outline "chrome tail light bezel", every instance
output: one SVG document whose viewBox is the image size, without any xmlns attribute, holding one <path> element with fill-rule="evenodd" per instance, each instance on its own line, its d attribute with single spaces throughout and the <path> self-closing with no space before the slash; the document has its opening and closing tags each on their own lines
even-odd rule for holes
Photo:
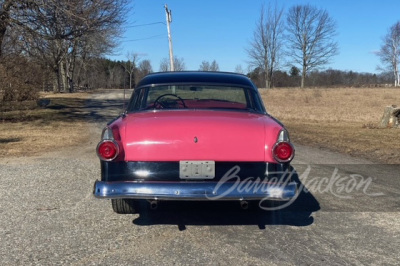
<svg viewBox="0 0 400 266">
<path fill-rule="evenodd" d="M 279 163 L 287 163 L 293 160 L 295 153 L 295 148 L 291 142 L 290 141 L 289 135 L 287 131 L 288 130 L 282 129 L 284 130 L 281 130 L 278 136 L 277 141 L 273 147 L 272 150 L 272 154 L 274 159 Z M 289 145 L 292 151 L 290 157 L 289 157 L 286 159 L 282 159 L 277 156 L 276 152 L 275 152 L 279 145 L 282 145 L 282 143 Z"/>
<path fill-rule="evenodd" d="M 112 129 L 109 127 L 105 127 L 107 128 L 104 128 L 102 133 L 101 138 L 102 139 L 98 144 L 96 148 L 96 153 L 100 160 L 105 161 L 112 161 L 116 159 L 119 156 L 120 152 L 120 147 L 117 141 L 115 141 Z M 115 148 L 115 153 L 113 157 L 107 158 L 103 157 L 100 153 L 100 147 L 105 143 L 112 143 L 112 144 Z"/>
<path fill-rule="evenodd" d="M 101 140 L 103 141 L 99 142 L 96 149 L 97 155 L 100 159 L 100 160 L 105 161 L 112 161 L 117 158 L 120 153 L 120 151 L 119 146 L 117 142 L 113 140 Z M 103 157 L 99 152 L 100 148 L 104 143 L 112 143 L 114 145 L 115 149 L 115 153 L 112 157 L 108 158 Z"/>
</svg>

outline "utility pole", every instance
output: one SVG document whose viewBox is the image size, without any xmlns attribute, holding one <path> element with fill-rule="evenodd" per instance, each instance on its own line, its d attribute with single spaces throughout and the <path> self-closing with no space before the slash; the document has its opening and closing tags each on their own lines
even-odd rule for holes
<svg viewBox="0 0 400 266">
<path fill-rule="evenodd" d="M 174 61 L 173 54 L 172 41 L 170 28 L 170 24 L 172 21 L 172 17 L 171 10 L 169 10 L 167 4 L 165 4 L 166 17 L 168 36 L 169 44 L 169 48 L 170 66 L 170 71 L 174 71 Z"/>
</svg>

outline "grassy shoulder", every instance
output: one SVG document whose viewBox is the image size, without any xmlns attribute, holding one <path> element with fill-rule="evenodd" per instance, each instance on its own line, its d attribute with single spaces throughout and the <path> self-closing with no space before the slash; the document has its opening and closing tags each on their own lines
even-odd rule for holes
<svg viewBox="0 0 400 266">
<path fill-rule="evenodd" d="M 396 89 L 385 89 L 381 88 L 369 89 L 337 88 L 336 89 L 274 89 L 261 92 L 269 113 L 281 120 L 289 130 L 293 141 L 300 144 L 328 149 L 384 163 L 400 164 L 400 129 L 387 129 L 377 128 L 386 105 L 400 104 L 400 91 Z"/>
<path fill-rule="evenodd" d="M 333 123 L 329 122 L 323 122 L 319 123 L 307 121 L 295 120 L 283 120 L 283 122 L 291 133 L 292 140 L 296 143 L 311 146 L 326 148 L 331 150 L 349 154 L 358 157 L 366 158 L 376 162 L 400 164 L 400 146 L 399 142 L 400 136 L 400 129 L 373 129 L 364 127 L 362 123 L 340 122 Z"/>
<path fill-rule="evenodd" d="M 85 106 L 85 101 L 91 96 L 86 93 L 74 93 L 72 94 L 50 94 L 42 95 L 42 97 L 50 99 L 50 104 L 45 108 L 37 107 L 31 110 L 32 103 L 27 102 L 22 104 L 29 105 L 31 108 L 24 108 L 24 106 L 13 106 L 12 110 L 3 111 L 0 115 L 0 158 L 39 155 L 46 152 L 59 150 L 65 147 L 77 146 L 89 139 L 88 124 L 81 119 L 77 119 L 76 113 L 81 112 L 81 108 Z"/>
</svg>

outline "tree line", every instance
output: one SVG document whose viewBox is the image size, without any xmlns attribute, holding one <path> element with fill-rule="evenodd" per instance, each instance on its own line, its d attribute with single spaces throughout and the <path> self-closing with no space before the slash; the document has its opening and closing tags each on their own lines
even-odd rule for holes
<svg viewBox="0 0 400 266">
<path fill-rule="evenodd" d="M 129 0 L 4 0 L 0 0 L 0 98 L 8 101 L 34 98 L 38 89 L 57 92 L 72 92 L 78 89 L 99 88 L 134 88 L 136 83 L 145 75 L 154 71 L 150 61 L 133 52 L 127 54 L 125 60 L 116 61 L 105 58 L 117 47 L 117 42 L 129 10 Z M 297 5 L 285 10 L 272 5 L 262 7 L 253 33 L 253 37 L 246 50 L 249 58 L 249 69 L 246 73 L 240 65 L 236 66 L 235 72 L 246 74 L 256 83 L 258 87 L 339 86 L 357 86 L 392 83 L 393 77 L 395 87 L 400 85 L 399 63 L 400 51 L 400 21 L 393 25 L 382 40 L 383 44 L 378 54 L 382 63 L 380 75 L 328 69 L 324 71 L 319 70 L 324 66 L 338 53 L 338 46 L 335 40 L 336 32 L 336 23 L 325 10 L 308 5 Z M 203 60 L 197 69 L 203 71 L 219 71 L 219 66 L 216 60 L 210 61 Z M 185 59 L 174 57 L 175 70 L 186 70 Z M 160 63 L 158 71 L 169 71 L 169 61 L 166 57 Z"/>
<path fill-rule="evenodd" d="M 346 71 L 331 69 L 322 71 L 316 70 L 310 71 L 307 75 L 307 87 L 332 87 L 330 88 L 338 87 L 384 87 L 391 86 L 392 77 L 390 73 L 373 74 L 371 73 L 360 73 L 352 71 Z M 301 71 L 297 67 L 293 67 L 288 71 L 274 70 L 272 83 L 275 88 L 284 87 L 299 87 L 302 78 L 300 75 Z M 258 67 L 247 74 L 252 80 L 258 88 L 265 88 L 266 81 L 263 70 Z"/>
<path fill-rule="evenodd" d="M 104 58 L 96 60 L 98 67 L 94 69 L 93 75 L 95 79 L 91 80 L 90 86 L 94 88 L 134 88 L 138 82 L 146 75 L 153 72 L 153 68 L 151 63 L 148 59 L 141 60 L 139 56 L 128 52 L 127 61 L 116 61 Z M 392 75 L 386 72 L 381 74 L 365 73 L 360 73 L 352 71 L 344 71 L 332 69 L 328 69 L 323 71 L 314 70 L 307 73 L 307 83 L 309 87 L 377 87 L 388 86 L 392 80 Z M 286 71 L 282 70 L 275 70 L 273 74 L 273 81 L 274 87 L 299 87 L 301 80 L 301 70 L 293 66 Z M 263 69 L 257 68 L 245 73 L 239 64 L 234 72 L 247 75 L 255 84 L 258 88 L 264 88 L 266 82 Z M 211 62 L 203 60 L 197 70 L 202 71 L 219 71 L 219 64 L 215 59 Z M 158 71 L 169 71 L 169 58 L 164 58 L 160 63 Z M 183 58 L 175 58 L 175 66 L 181 71 L 187 70 Z"/>
<path fill-rule="evenodd" d="M 337 26 L 335 21 L 326 10 L 309 5 L 294 5 L 285 12 L 284 8 L 279 8 L 275 2 L 275 5 L 262 6 L 261 11 L 254 30 L 252 40 L 246 50 L 250 59 L 249 63 L 253 70 L 251 76 L 264 82 L 263 87 L 268 88 L 285 84 L 289 86 L 296 84 L 301 87 L 308 86 L 327 86 L 340 85 L 371 84 L 394 83 L 395 87 L 400 86 L 400 72 L 399 68 L 400 56 L 400 21 L 391 26 L 384 38 L 382 46 L 377 55 L 381 58 L 382 65 L 377 68 L 382 71 L 382 75 L 359 74 L 359 73 L 330 70 L 319 72 L 321 68 L 330 63 L 333 57 L 338 54 L 338 44 L 335 39 L 337 32 Z M 296 70 L 296 75 L 285 76 L 281 69 L 291 67 L 291 70 Z M 392 73 L 390 78 L 386 73 Z M 285 81 L 284 77 L 289 79 Z M 322 77 L 329 79 L 320 79 Z"/>
<path fill-rule="evenodd" d="M 150 60 L 142 59 L 139 54 L 132 52 L 128 52 L 126 55 L 125 60 L 121 60 L 117 61 L 104 58 L 96 59 L 97 68 L 92 70 L 96 79 L 90 81 L 90 87 L 97 88 L 135 88 L 136 84 L 146 75 L 153 72 L 153 67 Z M 203 60 L 199 66 L 198 71 L 220 71 L 219 66 L 215 59 L 210 63 L 209 61 Z M 174 65 L 175 71 L 183 71 L 187 70 L 185 65 L 184 58 L 174 57 Z M 168 58 L 163 58 L 160 63 L 158 71 L 163 72 L 170 71 L 169 60 Z"/>
</svg>

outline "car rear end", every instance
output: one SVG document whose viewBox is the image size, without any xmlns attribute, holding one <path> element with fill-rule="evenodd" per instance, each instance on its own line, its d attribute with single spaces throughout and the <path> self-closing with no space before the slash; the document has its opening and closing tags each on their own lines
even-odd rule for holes
<svg viewBox="0 0 400 266">
<path fill-rule="evenodd" d="M 176 91 L 177 96 L 160 103 L 160 111 L 155 103 L 151 109 L 140 110 L 126 113 L 103 129 L 102 138 L 96 149 L 101 162 L 101 180 L 96 181 L 94 187 L 94 197 L 112 199 L 113 210 L 119 213 L 128 213 L 137 212 L 137 200 L 147 200 L 154 206 L 159 201 L 239 201 L 243 207 L 250 201 L 292 201 L 297 195 L 297 185 L 293 180 L 293 172 L 289 166 L 295 152 L 286 130 L 281 123 L 266 113 L 264 108 L 244 110 L 238 102 L 234 104 L 224 101 L 223 108 L 204 109 L 198 106 L 205 103 L 203 99 L 194 98 L 191 102 Z M 188 86 L 188 93 L 196 93 L 201 86 Z M 211 103 L 221 107 L 221 101 Z M 258 92 L 252 91 L 254 97 L 259 97 Z M 136 91 L 136 95 L 150 92 Z M 170 86 L 171 94 L 177 87 Z M 190 104 L 198 104 L 194 107 L 190 108 Z M 137 101 L 133 96 L 131 103 Z M 143 88 L 149 85 L 144 83 Z M 214 79 L 213 84 L 217 83 Z"/>
</svg>

